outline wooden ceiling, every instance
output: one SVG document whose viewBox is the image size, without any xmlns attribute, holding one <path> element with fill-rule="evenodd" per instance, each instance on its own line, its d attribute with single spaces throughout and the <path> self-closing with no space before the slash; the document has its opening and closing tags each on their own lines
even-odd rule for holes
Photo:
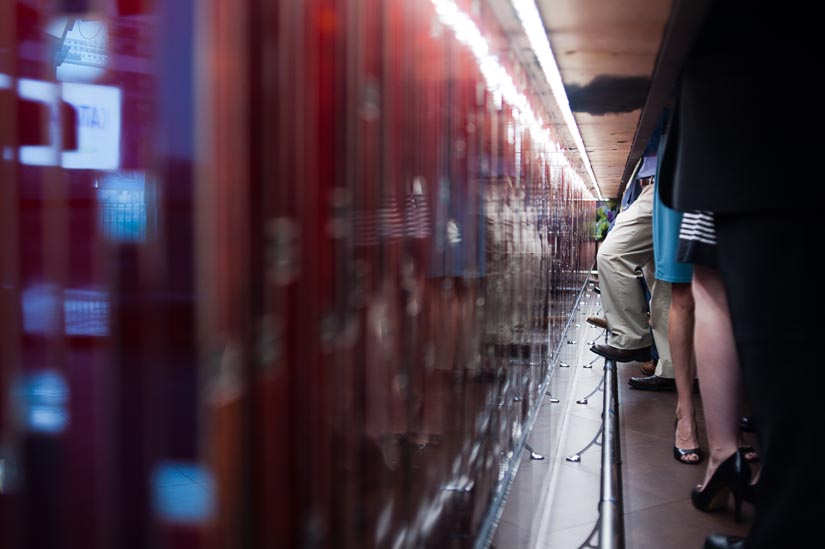
<svg viewBox="0 0 825 549">
<path fill-rule="evenodd" d="M 538 5 L 586 148 L 601 191 L 606 198 L 617 196 L 648 88 L 646 80 L 651 77 L 671 7 L 671 0 L 536 0 Z M 610 112 L 623 109 L 628 112 Z"/>
</svg>

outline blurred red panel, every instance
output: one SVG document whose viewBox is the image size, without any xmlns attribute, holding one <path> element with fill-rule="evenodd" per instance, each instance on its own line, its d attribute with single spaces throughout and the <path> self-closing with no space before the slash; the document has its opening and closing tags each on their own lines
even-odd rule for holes
<svg viewBox="0 0 825 549">
<path fill-rule="evenodd" d="M 593 212 L 563 155 L 536 141 L 514 106 L 506 101 L 455 22 L 429 3 L 371 0 L 117 1 L 102 22 L 86 12 L 83 2 L 44 6 L 26 1 L 0 8 L 0 69 L 0 115 L 0 140 L 3 144 L 0 233 L 3 285 L 0 296 L 0 429 L 11 450 L 4 449 L 0 521 L 14 548 L 167 547 L 470 547 L 503 490 L 557 344 L 594 253 L 588 222 Z M 52 56 L 54 17 L 70 12 L 78 18 L 66 37 L 69 83 L 99 71 L 75 104 L 110 110 L 117 147 L 96 146 L 118 158 L 95 158 L 77 116 L 50 117 L 54 105 L 17 96 L 17 77 L 60 87 Z M 545 109 L 509 50 L 509 42 L 486 2 L 455 1 L 501 65 L 536 113 Z M 14 422 L 5 415 L 10 399 L 22 398 L 34 421 Z M 115 170 L 72 166 L 72 153 L 114 163 Z M 117 107 L 96 104 L 95 85 L 118 97 Z M 57 131 L 63 135 L 64 153 L 47 146 Z M 18 379 L 31 384 L 32 392 L 14 393 Z"/>
</svg>

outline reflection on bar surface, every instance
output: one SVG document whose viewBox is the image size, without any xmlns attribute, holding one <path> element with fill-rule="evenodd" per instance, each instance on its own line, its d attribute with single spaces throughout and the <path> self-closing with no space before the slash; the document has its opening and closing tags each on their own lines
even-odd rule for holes
<svg viewBox="0 0 825 549">
<path fill-rule="evenodd" d="M 471 547 L 499 504 L 594 253 L 591 223 L 594 205 L 574 145 L 548 121 L 562 119 L 531 87 L 530 76 L 486 1 L 293 0 L 232 2 L 183 0 L 23 1 L 0 3 L 0 399 L 0 545 L 5 548 L 288 547 Z"/>
</svg>

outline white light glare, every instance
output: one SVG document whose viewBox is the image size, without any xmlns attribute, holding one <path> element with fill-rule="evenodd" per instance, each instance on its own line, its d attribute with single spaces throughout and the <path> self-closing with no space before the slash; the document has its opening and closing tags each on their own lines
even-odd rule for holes
<svg viewBox="0 0 825 549">
<path fill-rule="evenodd" d="M 444 25 L 452 29 L 457 40 L 469 48 L 475 58 L 489 90 L 497 103 L 502 99 L 513 108 L 516 120 L 530 131 L 531 137 L 539 150 L 545 150 L 562 158 L 565 167 L 575 174 L 573 179 L 584 191 L 590 192 L 562 152 L 561 147 L 551 139 L 549 129 L 544 126 L 543 120 L 534 113 L 525 95 L 519 92 L 512 78 L 496 57 L 490 54 L 489 46 L 478 28 L 469 16 L 460 10 L 453 0 L 431 0 L 439 20 Z M 598 187 L 585 154 L 585 164 L 589 171 L 598 193 Z M 581 140 L 573 120 L 574 136 L 578 138 L 577 145 Z M 584 151 L 583 144 L 579 148 L 580 152 Z"/>
<path fill-rule="evenodd" d="M 533 50 L 540 64 L 567 126 L 573 137 L 582 160 L 600 200 L 604 200 L 597 182 L 575 119 L 570 108 L 560 73 L 551 48 L 539 13 L 534 0 L 510 0 L 518 15 Z"/>
</svg>

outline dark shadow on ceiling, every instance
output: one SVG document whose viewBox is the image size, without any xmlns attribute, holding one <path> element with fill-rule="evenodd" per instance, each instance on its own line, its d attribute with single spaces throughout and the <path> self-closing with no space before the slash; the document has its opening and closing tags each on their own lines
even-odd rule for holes
<svg viewBox="0 0 825 549">
<path fill-rule="evenodd" d="M 600 75 L 584 86 L 574 85 L 566 86 L 566 91 L 572 112 L 583 112 L 595 115 L 602 115 L 610 113 L 627 113 L 641 108 L 644 104 L 650 85 L 650 79 L 646 77 L 627 77 Z"/>
</svg>

